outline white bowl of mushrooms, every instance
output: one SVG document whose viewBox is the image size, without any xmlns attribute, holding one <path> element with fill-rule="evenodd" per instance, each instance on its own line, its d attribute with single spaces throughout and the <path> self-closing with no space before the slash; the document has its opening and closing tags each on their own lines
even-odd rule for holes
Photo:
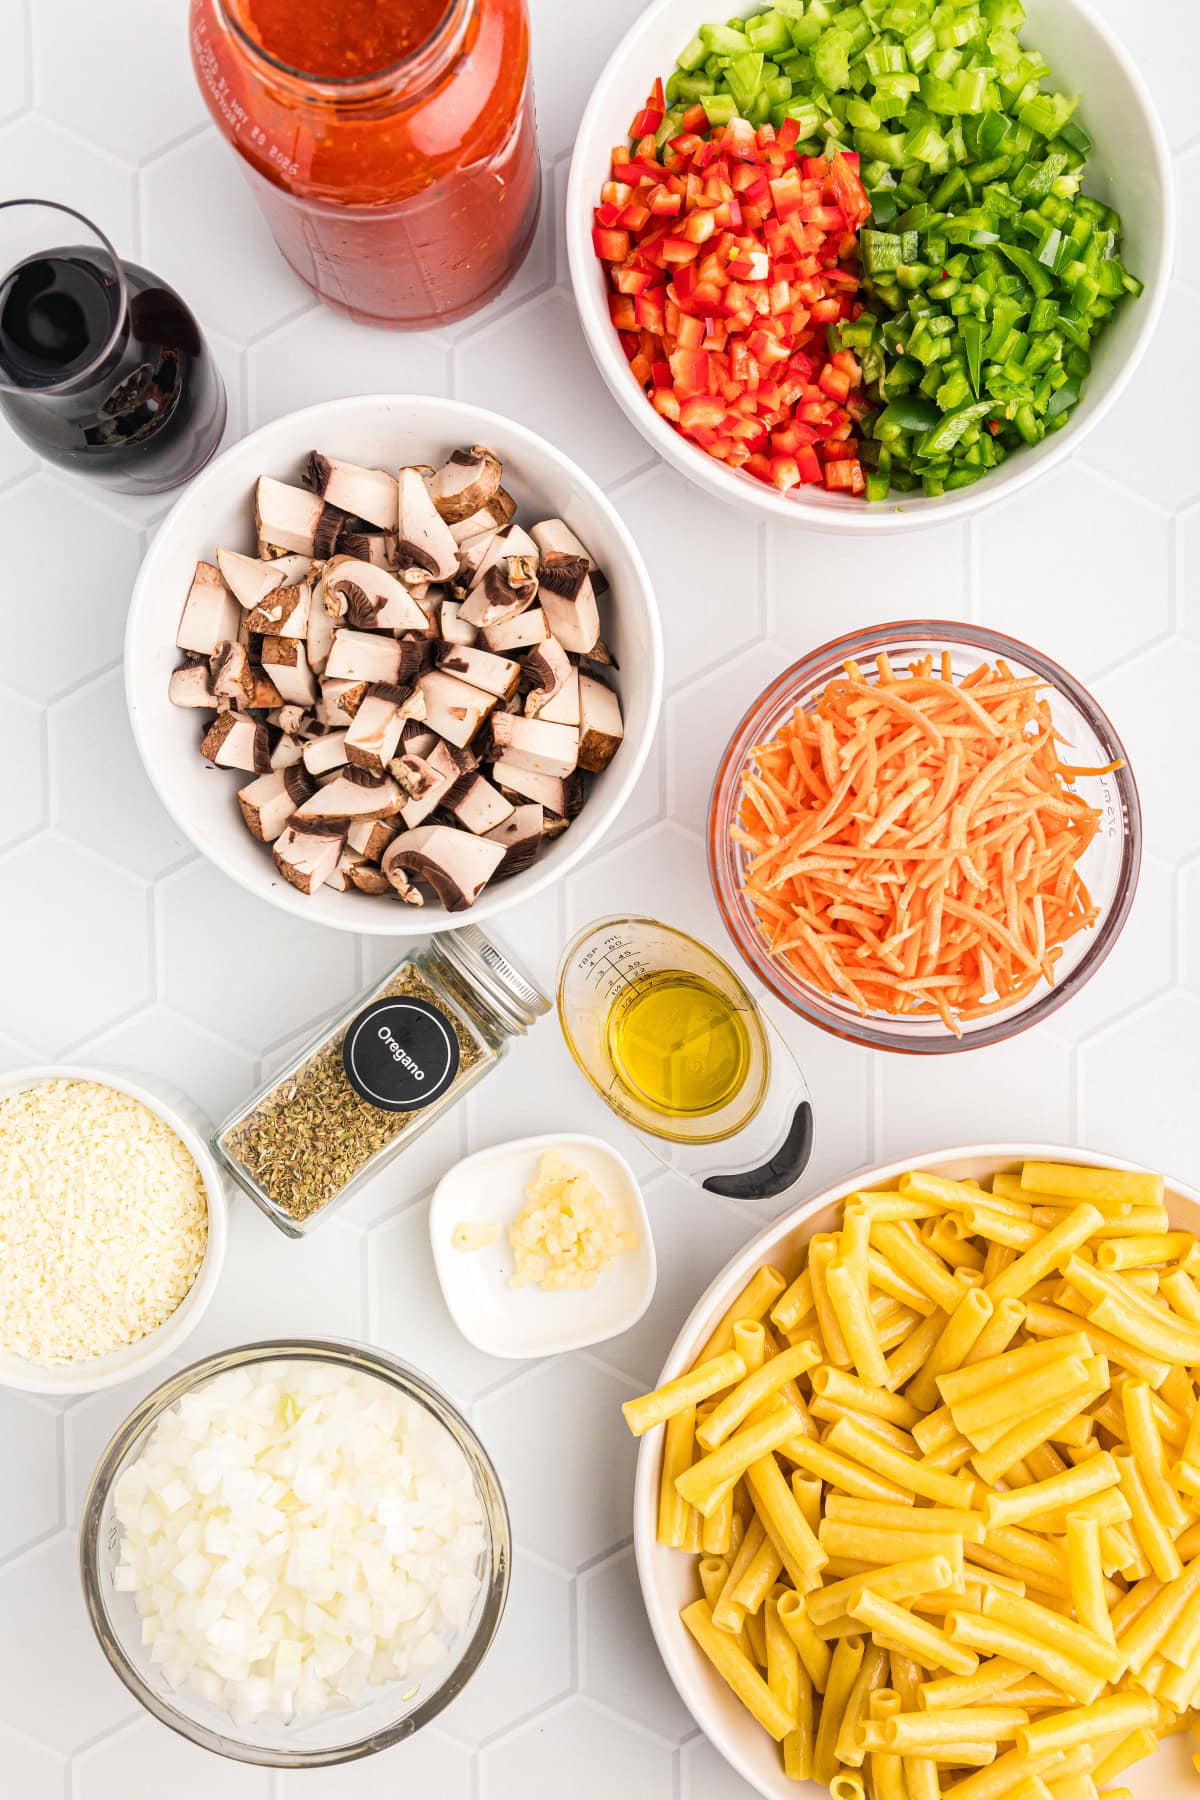
<svg viewBox="0 0 1200 1800">
<path fill-rule="evenodd" d="M 182 831 L 232 879 L 297 916 L 370 935 L 423 934 L 470 920 L 479 923 L 539 891 L 575 864 L 615 821 L 647 758 L 661 702 L 662 646 L 653 592 L 638 548 L 603 492 L 555 447 L 518 424 L 464 403 L 426 396 L 361 396 L 316 405 L 272 422 L 229 449 L 189 486 L 158 531 L 133 590 L 126 639 L 126 691 L 134 735 L 153 786 Z"/>
</svg>

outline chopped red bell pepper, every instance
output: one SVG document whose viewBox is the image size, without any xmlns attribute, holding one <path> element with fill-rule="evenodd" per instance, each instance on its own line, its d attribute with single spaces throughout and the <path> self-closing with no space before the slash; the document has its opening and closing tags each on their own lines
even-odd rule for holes
<svg viewBox="0 0 1200 1800">
<path fill-rule="evenodd" d="M 666 104 L 662 79 L 657 79 L 645 107 L 636 115 L 631 123 L 629 132 L 630 138 L 637 139 L 657 133 L 665 116 Z"/>
<path fill-rule="evenodd" d="M 611 312 L 625 355 L 656 411 L 710 455 L 785 492 L 807 483 L 860 494 L 865 487 L 853 424 L 870 410 L 856 357 L 828 348 L 826 326 L 858 315 L 858 273 L 853 261 L 857 229 L 871 213 L 854 152 L 837 152 L 830 159 L 797 156 L 797 122 L 787 119 L 778 132 L 737 118 L 714 130 L 699 104 L 684 111 L 681 130 L 660 150 L 655 139 L 666 111 L 662 85 L 658 82 L 630 127 L 634 148 L 616 147 L 592 236 L 597 256 L 609 266 Z"/>
</svg>

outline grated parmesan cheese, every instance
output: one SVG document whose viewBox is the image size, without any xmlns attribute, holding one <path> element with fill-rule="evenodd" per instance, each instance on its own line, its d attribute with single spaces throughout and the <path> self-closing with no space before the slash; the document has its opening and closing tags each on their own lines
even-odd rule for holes
<svg viewBox="0 0 1200 1800">
<path fill-rule="evenodd" d="M 572 1165 L 560 1150 L 550 1149 L 541 1156 L 536 1176 L 526 1187 L 526 1203 L 509 1226 L 508 1235 L 516 1269 L 509 1283 L 515 1289 L 536 1282 L 545 1292 L 593 1287 L 619 1253 L 637 1246 L 636 1233 L 621 1231 L 618 1215 L 588 1173 Z"/>
<path fill-rule="evenodd" d="M 195 1282 L 207 1245 L 208 1217 L 203 1182 L 192 1156 L 173 1130 L 138 1099 L 98 1082 L 55 1080 L 0 1098 L 0 1350 L 45 1364 L 94 1359 L 143 1338 L 172 1315 Z"/>
</svg>

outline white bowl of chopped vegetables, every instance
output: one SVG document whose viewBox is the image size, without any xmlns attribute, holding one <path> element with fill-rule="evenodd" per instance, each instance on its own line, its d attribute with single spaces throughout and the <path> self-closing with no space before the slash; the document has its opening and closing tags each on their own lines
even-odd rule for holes
<svg viewBox="0 0 1200 1800">
<path fill-rule="evenodd" d="M 567 201 L 568 254 L 584 332 L 602 376 L 632 422 L 667 461 L 714 496 L 824 530 L 895 531 L 961 519 L 1055 468 L 1110 409 L 1136 370 L 1161 314 L 1173 255 L 1175 223 L 1170 153 L 1152 101 L 1129 54 L 1083 0 L 1029 0 L 1024 21 L 1017 0 L 935 9 L 931 0 L 880 11 L 871 24 L 851 1 L 741 0 L 729 13 L 707 0 L 657 0 L 626 34 L 595 85 L 576 138 Z M 793 182 L 818 175 L 820 163 L 753 168 L 764 150 L 739 120 L 768 125 L 796 159 L 849 150 L 852 172 L 799 194 Z M 816 222 L 809 263 L 775 229 L 793 218 Z M 743 175 L 785 180 L 747 213 Z M 855 294 L 824 279 L 823 257 L 864 280 Z M 714 140 L 730 180 L 701 196 Z"/>
<path fill-rule="evenodd" d="M 0 1078 L 0 1387 L 71 1397 L 115 1386 L 155 1367 L 179 1350 L 207 1310 L 223 1266 L 227 1234 L 226 1202 L 222 1179 L 206 1143 L 207 1125 L 188 1101 L 107 1070 L 78 1064 L 21 1069 Z"/>
</svg>

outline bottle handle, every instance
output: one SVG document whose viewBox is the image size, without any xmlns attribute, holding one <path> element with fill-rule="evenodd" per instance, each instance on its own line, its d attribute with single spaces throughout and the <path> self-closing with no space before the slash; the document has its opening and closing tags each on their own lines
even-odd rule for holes
<svg viewBox="0 0 1200 1800">
<path fill-rule="evenodd" d="M 788 1189 L 800 1179 L 811 1157 L 814 1139 L 812 1104 L 805 1098 L 796 1108 L 786 1135 L 778 1150 L 765 1163 L 743 1173 L 709 1177 L 701 1183 L 707 1191 L 736 1200 L 755 1201 L 773 1197 Z"/>
</svg>

